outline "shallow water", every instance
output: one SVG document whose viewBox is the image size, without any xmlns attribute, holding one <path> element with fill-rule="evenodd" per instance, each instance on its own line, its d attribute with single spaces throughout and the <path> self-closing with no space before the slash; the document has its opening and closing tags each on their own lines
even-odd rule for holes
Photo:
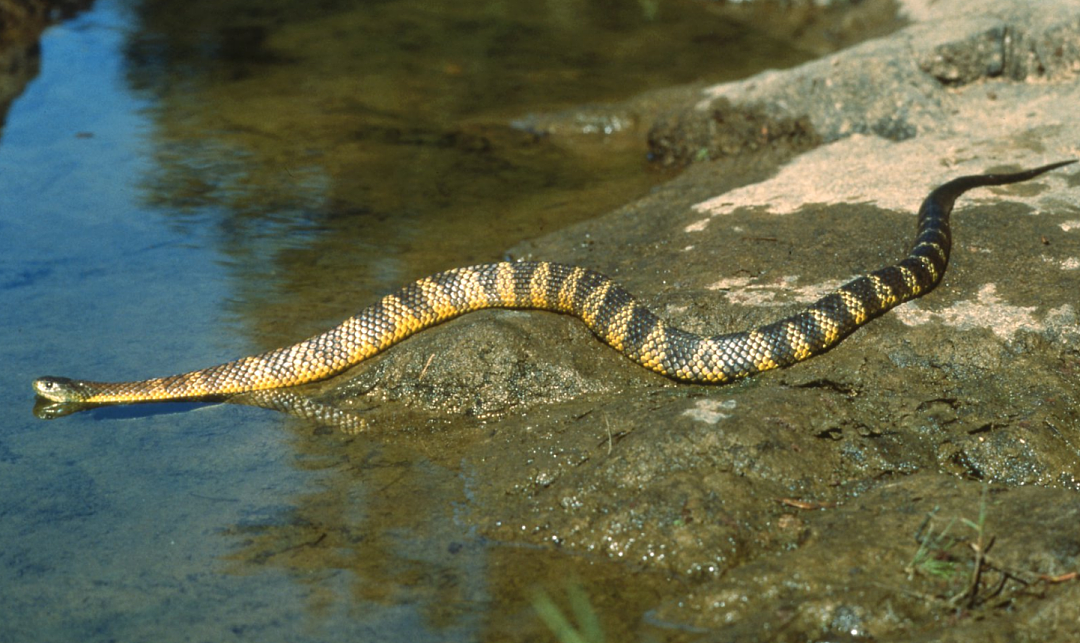
<svg viewBox="0 0 1080 643">
<path fill-rule="evenodd" d="M 527 552 L 484 541 L 458 515 L 469 500 L 466 476 L 431 463 L 416 446 L 350 438 L 347 458 L 334 448 L 342 441 L 267 411 L 223 405 L 105 408 L 45 423 L 31 416 L 30 381 L 45 373 L 105 379 L 138 378 L 187 370 L 296 340 L 334 324 L 379 293 L 437 269 L 498 258 L 505 247 L 625 203 L 665 178 L 648 167 L 639 137 L 601 137 L 569 143 L 509 126 L 529 113 L 618 98 L 710 74 L 713 79 L 796 62 L 802 54 L 707 17 L 698 4 L 600 3 L 329 3 L 316 10 L 299 3 L 129 2 L 106 0 L 79 18 L 50 29 L 42 40 L 42 71 L 9 110 L 0 145 L 0 426 L 0 640 L 477 640 L 534 615 L 523 598 L 507 602 L 498 585 L 527 567 L 556 578 L 576 564 L 550 552 Z M 335 512 L 334 533 L 320 529 L 325 512 Z M 716 70 L 724 58 L 738 61 L 739 68 Z M 582 575 L 603 576 L 594 560 Z M 394 485 L 391 504 L 378 491 Z M 394 504 L 412 494 L 415 506 Z M 329 538 L 341 547 L 316 547 Z"/>
</svg>

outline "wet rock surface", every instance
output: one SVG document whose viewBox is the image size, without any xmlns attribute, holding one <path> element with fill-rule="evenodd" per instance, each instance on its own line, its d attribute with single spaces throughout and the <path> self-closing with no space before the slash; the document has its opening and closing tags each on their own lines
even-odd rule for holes
<svg viewBox="0 0 1080 643">
<path fill-rule="evenodd" d="M 670 640 L 1067 641 L 1080 634 L 1078 519 L 1080 515 L 1080 196 L 1077 170 L 1067 167 L 1027 183 L 969 192 L 956 204 L 952 262 L 939 289 L 872 322 L 825 355 L 725 387 L 680 385 L 646 372 L 596 340 L 574 319 L 536 312 L 492 311 L 470 315 L 408 340 L 322 392 L 322 397 L 363 415 L 371 424 L 407 427 L 386 440 L 415 440 L 438 463 L 459 467 L 469 486 L 468 511 L 489 537 L 626 562 L 626 579 L 661 595 L 642 619 Z M 906 6 L 915 23 L 901 32 L 798 68 L 704 90 L 656 122 L 652 133 L 656 155 L 673 162 L 699 161 L 648 197 L 609 215 L 512 249 L 511 256 L 583 264 L 613 276 L 656 312 L 689 331 L 716 333 L 750 328 L 791 314 L 854 276 L 900 260 L 912 242 L 916 208 L 933 187 L 959 175 L 1021 169 L 1077 155 L 1075 106 L 1080 103 L 1080 3 L 966 2 L 953 1 Z"/>
</svg>

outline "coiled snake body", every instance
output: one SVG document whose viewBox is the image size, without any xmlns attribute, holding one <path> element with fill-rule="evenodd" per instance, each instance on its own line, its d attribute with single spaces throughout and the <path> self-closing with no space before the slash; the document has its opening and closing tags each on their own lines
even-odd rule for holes
<svg viewBox="0 0 1080 643">
<path fill-rule="evenodd" d="M 1023 181 L 1075 161 L 1066 161 L 1011 174 L 989 174 L 960 177 L 933 190 L 920 207 L 915 243 L 904 260 L 854 279 L 795 315 L 753 330 L 708 337 L 684 331 L 664 322 L 608 277 L 584 268 L 549 262 L 501 262 L 448 270 L 415 282 L 387 296 L 331 330 L 294 345 L 188 373 L 140 381 L 104 383 L 45 376 L 34 381 L 35 393 L 51 401 L 92 404 L 193 399 L 293 386 L 326 378 L 353 366 L 421 330 L 463 314 L 485 308 L 540 309 L 570 314 L 581 319 L 600 339 L 644 367 L 680 381 L 702 383 L 724 383 L 770 369 L 791 365 L 827 350 L 862 325 L 899 304 L 927 293 L 940 282 L 947 266 L 951 244 L 949 217 L 956 199 L 968 189 Z"/>
</svg>

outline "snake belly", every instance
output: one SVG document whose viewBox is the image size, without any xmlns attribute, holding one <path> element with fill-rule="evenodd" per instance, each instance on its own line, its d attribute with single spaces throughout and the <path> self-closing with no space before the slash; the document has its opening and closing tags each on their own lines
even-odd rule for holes
<svg viewBox="0 0 1080 643">
<path fill-rule="evenodd" d="M 956 198 L 972 188 L 1021 182 L 1075 161 L 1070 160 L 1010 174 L 988 174 L 959 177 L 933 190 L 920 207 L 914 244 L 908 255 L 898 263 L 855 278 L 794 315 L 752 330 L 711 336 L 684 331 L 665 322 L 607 276 L 587 268 L 549 262 L 500 262 L 453 269 L 421 279 L 388 295 L 331 330 L 296 344 L 200 370 L 166 377 L 126 382 L 99 382 L 53 377 L 38 378 L 33 384 L 37 394 L 52 401 L 94 404 L 195 399 L 294 386 L 327 378 L 353 366 L 424 329 L 469 312 L 487 308 L 537 309 L 568 314 L 581 319 L 601 340 L 645 368 L 682 382 L 722 384 L 767 370 L 797 363 L 831 348 L 857 328 L 899 304 L 929 292 L 943 279 L 952 245 L 949 218 Z"/>
</svg>

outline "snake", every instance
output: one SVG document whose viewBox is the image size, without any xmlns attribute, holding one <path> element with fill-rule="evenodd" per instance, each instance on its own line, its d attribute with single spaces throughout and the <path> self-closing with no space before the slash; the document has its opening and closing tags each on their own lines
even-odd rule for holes
<svg viewBox="0 0 1080 643">
<path fill-rule="evenodd" d="M 101 382 L 48 376 L 36 379 L 32 385 L 38 396 L 59 403 L 100 404 L 201 399 L 290 387 L 332 377 L 425 329 L 470 312 L 488 308 L 533 309 L 565 313 L 581 319 L 597 337 L 637 364 L 682 383 L 722 384 L 775 368 L 789 366 L 831 349 L 858 328 L 900 304 L 928 293 L 941 282 L 948 263 L 952 243 L 949 219 L 956 199 L 972 188 L 1018 183 L 1071 163 L 1072 159 L 1013 173 L 990 173 L 958 177 L 932 190 L 919 208 L 916 235 L 908 255 L 897 263 L 854 278 L 792 316 L 750 330 L 709 336 L 686 331 L 667 323 L 606 275 L 583 267 L 543 261 L 505 261 L 452 269 L 423 278 L 387 295 L 335 327 L 299 343 L 203 369 L 165 377 L 123 382 Z"/>
</svg>

